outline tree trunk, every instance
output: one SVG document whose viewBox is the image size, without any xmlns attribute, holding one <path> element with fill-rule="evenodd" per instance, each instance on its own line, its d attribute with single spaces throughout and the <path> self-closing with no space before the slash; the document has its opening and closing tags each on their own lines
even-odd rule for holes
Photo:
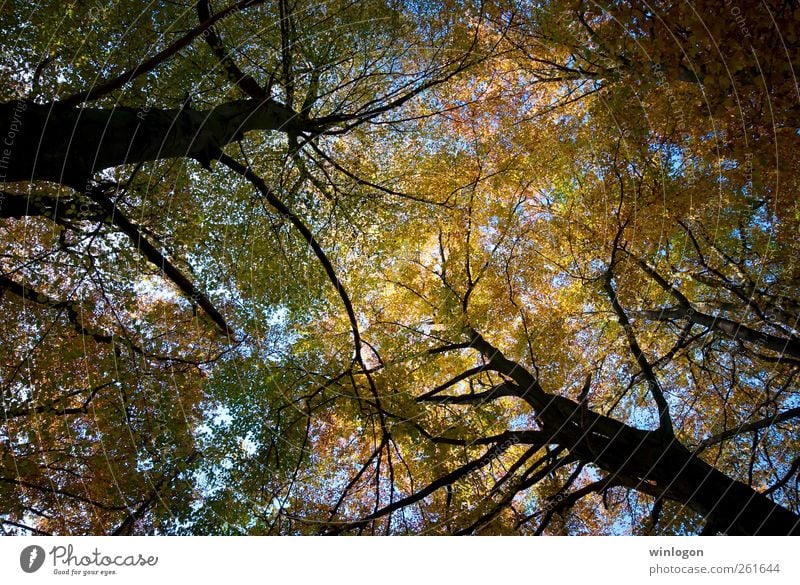
<svg viewBox="0 0 800 585">
<path fill-rule="evenodd" d="M 206 165 L 217 156 L 221 147 L 242 137 L 245 132 L 253 130 L 290 130 L 297 114 L 274 100 L 259 101 L 248 99 L 232 101 L 206 111 L 183 109 L 140 109 L 121 107 L 107 109 L 67 107 L 56 103 L 40 105 L 24 101 L 14 101 L 0 104 L 3 141 L 0 145 L 0 182 L 48 180 L 82 190 L 87 181 L 98 171 L 115 166 L 176 157 L 191 157 Z"/>
<path fill-rule="evenodd" d="M 625 478 L 627 486 L 645 482 L 666 498 L 680 502 L 704 517 L 711 526 L 720 531 L 732 534 L 763 535 L 781 535 L 800 534 L 800 517 L 743 483 L 730 478 L 696 456 L 677 440 L 655 431 L 642 431 L 616 421 L 619 430 L 610 437 L 574 428 L 562 429 L 569 437 L 566 442 L 583 459 L 591 461 L 612 475 Z M 584 426 L 587 431 L 592 426 L 591 417 Z"/>
<path fill-rule="evenodd" d="M 624 484 L 634 486 L 646 484 L 641 491 L 651 494 L 655 492 L 666 498 L 682 503 L 705 518 L 716 530 L 734 534 L 761 535 L 800 535 L 800 516 L 785 508 L 748 486 L 727 476 L 699 458 L 670 433 L 638 429 L 613 418 L 591 411 L 585 402 L 581 403 L 545 392 L 535 377 L 522 366 L 509 359 L 477 333 L 473 333 L 472 345 L 487 358 L 489 368 L 504 374 L 516 382 L 519 396 L 533 408 L 544 432 L 551 437 L 550 442 L 567 448 L 581 461 L 594 463 L 614 478 L 624 479 Z"/>
</svg>

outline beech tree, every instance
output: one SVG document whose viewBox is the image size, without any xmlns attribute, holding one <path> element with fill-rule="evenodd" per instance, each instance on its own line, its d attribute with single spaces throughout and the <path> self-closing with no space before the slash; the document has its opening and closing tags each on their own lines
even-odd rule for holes
<svg viewBox="0 0 800 585">
<path fill-rule="evenodd" d="M 799 10 L 790 2 L 742 3 L 721 17 L 715 3 L 485 2 L 243 0 L 226 4 L 204 0 L 147 7 L 135 2 L 6 3 L 3 8 L 0 270 L 1 340 L 0 527 L 14 534 L 796 534 L 800 529 L 798 228 L 798 95 L 788 73 L 797 66 Z"/>
</svg>

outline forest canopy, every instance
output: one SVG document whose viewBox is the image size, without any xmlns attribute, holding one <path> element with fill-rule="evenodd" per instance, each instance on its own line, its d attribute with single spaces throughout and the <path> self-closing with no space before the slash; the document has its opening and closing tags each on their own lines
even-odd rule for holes
<svg viewBox="0 0 800 585">
<path fill-rule="evenodd" d="M 12 0 L 0 3 L 0 183 L 0 532 L 8 534 L 635 534 L 800 534 L 800 90 L 800 8 L 796 1 L 592 2 L 581 0 L 213 0 L 167 2 Z"/>
</svg>

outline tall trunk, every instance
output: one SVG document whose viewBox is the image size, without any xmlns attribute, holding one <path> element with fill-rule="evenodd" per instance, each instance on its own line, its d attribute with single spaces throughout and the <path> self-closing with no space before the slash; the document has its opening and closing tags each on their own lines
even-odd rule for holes
<svg viewBox="0 0 800 585">
<path fill-rule="evenodd" d="M 648 493 L 655 491 L 667 498 L 681 503 L 706 518 L 707 522 L 718 530 L 733 534 L 766 535 L 800 534 L 800 517 L 743 483 L 728 477 L 695 455 L 677 440 L 658 432 L 638 430 L 615 420 L 618 431 L 610 437 L 585 431 L 591 428 L 593 415 L 585 419 L 583 429 L 575 427 L 563 428 L 555 440 L 571 447 L 581 458 L 594 463 L 609 473 L 626 479 L 626 485 L 634 485 L 639 482 L 647 482 Z"/>
<path fill-rule="evenodd" d="M 647 483 L 646 493 L 656 492 L 666 498 L 680 502 L 707 519 L 709 524 L 719 530 L 735 534 L 783 535 L 800 534 L 800 516 L 785 508 L 748 486 L 727 476 L 702 460 L 668 432 L 637 429 L 618 420 L 591 411 L 586 404 L 545 392 L 535 377 L 519 364 L 507 358 L 478 334 L 474 332 L 472 343 L 488 360 L 489 367 L 508 376 L 517 384 L 519 396 L 534 409 L 543 431 L 551 437 L 550 442 L 568 448 L 581 461 L 593 463 L 614 477 L 625 479 L 624 485 Z"/>
<path fill-rule="evenodd" d="M 742 324 L 723 317 L 706 314 L 687 307 L 678 307 L 655 310 L 640 310 L 636 314 L 646 319 L 659 321 L 686 320 L 693 323 L 721 333 L 733 339 L 738 339 L 778 353 L 782 356 L 789 356 L 800 359 L 800 340 L 781 337 L 758 331 Z"/>
<path fill-rule="evenodd" d="M 189 109 L 75 108 L 55 103 L 40 105 L 23 101 L 14 101 L 0 104 L 1 135 L 3 141 L 0 145 L 0 182 L 48 180 L 81 190 L 94 173 L 109 167 L 175 157 L 191 157 L 206 165 L 217 156 L 220 148 L 252 130 L 290 130 L 297 114 L 274 100 L 259 101 L 248 99 L 228 102 L 207 111 L 197 111 Z"/>
</svg>

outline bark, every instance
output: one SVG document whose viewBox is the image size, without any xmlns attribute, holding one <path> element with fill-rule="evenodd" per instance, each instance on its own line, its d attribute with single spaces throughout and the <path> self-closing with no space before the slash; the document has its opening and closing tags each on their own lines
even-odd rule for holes
<svg viewBox="0 0 800 585">
<path fill-rule="evenodd" d="M 0 104 L 3 142 L 0 146 L 0 182 L 48 180 L 82 190 L 95 173 L 110 167 L 176 157 L 190 157 L 207 165 L 218 156 L 223 146 L 239 139 L 247 132 L 254 130 L 291 131 L 297 115 L 277 101 L 247 99 L 232 101 L 203 112 L 188 109 L 76 108 L 57 103 L 41 105 L 23 101 L 14 101 Z"/>
<path fill-rule="evenodd" d="M 560 442 L 583 460 L 589 460 L 611 474 L 622 477 L 627 485 L 648 484 L 666 497 L 679 502 L 705 517 L 707 522 L 730 534 L 765 535 L 779 535 L 800 534 L 800 517 L 744 484 L 727 476 L 702 460 L 677 440 L 671 440 L 656 432 L 638 430 L 617 421 L 619 432 L 610 437 L 567 427 Z"/>
<path fill-rule="evenodd" d="M 659 310 L 646 310 L 638 311 L 638 315 L 646 319 L 662 321 L 676 320 L 685 320 L 723 334 L 731 338 L 751 343 L 782 355 L 800 358 L 800 341 L 794 339 L 781 337 L 757 331 L 747 326 L 725 318 L 706 314 L 689 308 L 679 307 Z"/>
<path fill-rule="evenodd" d="M 657 493 L 684 504 L 707 519 L 708 523 L 730 534 L 767 535 L 800 534 L 800 516 L 774 502 L 745 484 L 725 475 L 701 459 L 677 439 L 662 430 L 653 431 L 638 429 L 615 419 L 594 412 L 581 403 L 546 392 L 535 377 L 519 364 L 509 359 L 477 333 L 473 332 L 472 344 L 488 361 L 488 367 L 506 375 L 518 386 L 518 395 L 534 409 L 543 431 L 550 436 L 550 442 L 570 450 L 577 460 L 593 463 L 627 485 L 640 486 L 645 493 Z"/>
<path fill-rule="evenodd" d="M 67 195 L 58 197 L 40 194 L 26 194 L 4 191 L 0 191 L 0 218 L 7 219 L 20 219 L 26 217 L 42 216 L 57 221 L 85 220 L 102 221 L 106 214 L 100 208 L 93 204 L 84 205 Z"/>
</svg>

